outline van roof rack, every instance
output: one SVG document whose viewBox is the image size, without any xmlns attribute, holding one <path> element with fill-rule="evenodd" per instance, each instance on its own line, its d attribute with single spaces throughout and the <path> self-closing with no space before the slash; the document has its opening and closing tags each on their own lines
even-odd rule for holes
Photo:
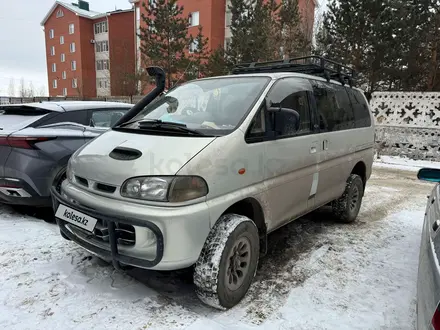
<svg viewBox="0 0 440 330">
<path fill-rule="evenodd" d="M 313 75 L 325 78 L 328 82 L 332 79 L 337 80 L 343 85 L 347 83 L 353 87 L 356 76 L 356 71 L 353 69 L 347 66 L 325 58 L 320 56 L 307 56 L 305 57 L 289 58 L 289 59 L 261 62 L 243 63 L 235 65 L 232 69 L 231 74 L 265 73 L 288 72 L 292 72 Z"/>
</svg>

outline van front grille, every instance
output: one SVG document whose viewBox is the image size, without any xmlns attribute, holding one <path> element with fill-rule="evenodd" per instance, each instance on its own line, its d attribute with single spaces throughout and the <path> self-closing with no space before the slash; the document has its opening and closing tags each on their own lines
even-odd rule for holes
<svg viewBox="0 0 440 330">
<path fill-rule="evenodd" d="M 87 179 L 77 176 L 75 176 L 77 182 L 81 184 L 86 187 L 88 187 L 89 186 L 88 181 Z"/>
<path fill-rule="evenodd" d="M 100 191 L 108 193 L 114 193 L 116 189 L 116 187 L 100 183 L 97 183 L 95 188 Z"/>
<path fill-rule="evenodd" d="M 76 233 L 80 232 L 88 239 L 94 239 L 94 240 L 106 243 L 110 246 L 109 239 L 109 233 L 108 226 L 106 221 L 99 218 L 94 228 L 93 234 L 83 229 L 76 226 L 69 225 L 70 229 Z M 134 226 L 121 223 L 115 223 L 115 232 L 118 244 L 126 246 L 133 246 L 136 242 L 136 238 Z"/>
</svg>

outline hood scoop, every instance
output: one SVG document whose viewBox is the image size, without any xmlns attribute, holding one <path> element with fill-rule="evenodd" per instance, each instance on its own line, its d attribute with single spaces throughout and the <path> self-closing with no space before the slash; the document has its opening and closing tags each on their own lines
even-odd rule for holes
<svg viewBox="0 0 440 330">
<path fill-rule="evenodd" d="M 140 158 L 143 154 L 138 150 L 130 148 L 122 147 L 115 147 L 117 148 L 113 149 L 109 155 L 112 158 L 118 160 L 126 161 L 133 160 Z"/>
</svg>

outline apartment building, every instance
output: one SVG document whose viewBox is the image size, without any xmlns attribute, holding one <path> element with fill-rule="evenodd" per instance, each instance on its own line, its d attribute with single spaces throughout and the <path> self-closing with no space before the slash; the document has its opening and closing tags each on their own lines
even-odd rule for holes
<svg viewBox="0 0 440 330">
<path fill-rule="evenodd" d="M 135 73 L 135 32 L 134 9 L 113 11 L 101 13 L 90 10 L 88 2 L 80 0 L 76 3 L 67 3 L 56 1 L 41 23 L 44 28 L 46 47 L 46 51 L 49 91 L 49 96 L 78 96 L 89 97 L 131 94 L 131 82 L 126 78 Z"/>
<path fill-rule="evenodd" d="M 229 9 L 230 0 L 179 0 L 179 4 L 184 7 L 184 11 L 183 15 L 189 17 L 189 21 L 190 25 L 188 33 L 194 36 L 198 33 L 199 24 L 203 27 L 203 34 L 209 39 L 208 44 L 208 49 L 215 49 L 221 46 L 226 47 L 230 41 L 232 36 L 230 28 L 232 15 Z M 319 6 L 317 0 L 299 0 L 298 3 L 303 22 L 303 28 L 311 40 L 313 31 L 315 7 Z M 152 4 L 155 0 L 128 0 L 134 6 L 135 14 L 135 18 L 136 34 L 138 35 L 141 27 L 145 24 L 141 18 L 142 14 L 146 15 L 147 13 L 142 3 Z M 138 70 L 141 66 L 140 39 L 136 36 L 136 63 Z M 276 0 L 280 2 L 283 0 Z"/>
</svg>

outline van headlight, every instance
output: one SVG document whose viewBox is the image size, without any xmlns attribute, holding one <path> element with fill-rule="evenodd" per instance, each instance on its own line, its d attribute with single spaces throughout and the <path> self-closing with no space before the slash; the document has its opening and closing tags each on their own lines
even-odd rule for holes
<svg viewBox="0 0 440 330">
<path fill-rule="evenodd" d="M 121 196 L 129 198 L 152 201 L 173 202 L 183 202 L 199 198 L 208 195 L 208 186 L 203 178 L 194 176 L 177 176 L 175 177 L 137 177 L 126 180 L 121 187 Z"/>
<path fill-rule="evenodd" d="M 71 163 L 71 159 L 70 158 L 67 164 L 66 173 L 66 177 L 68 181 L 68 182 L 72 182 L 73 180 L 73 175 Z"/>
</svg>

